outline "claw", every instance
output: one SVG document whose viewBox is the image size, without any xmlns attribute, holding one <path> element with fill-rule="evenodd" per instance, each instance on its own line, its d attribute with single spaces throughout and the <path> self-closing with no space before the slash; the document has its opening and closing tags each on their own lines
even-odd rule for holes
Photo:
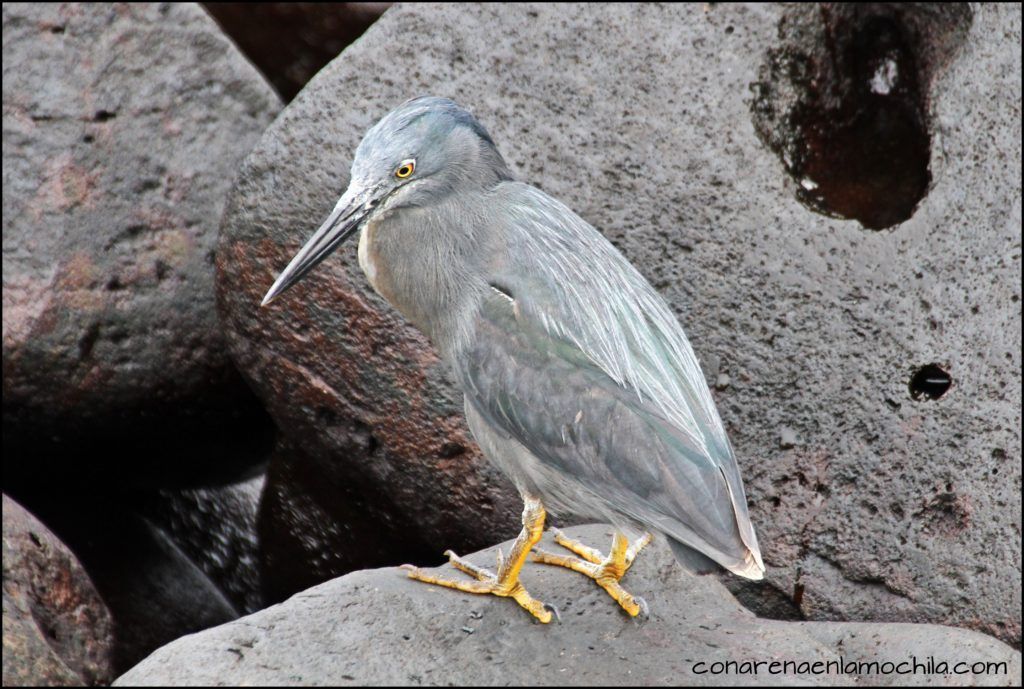
<svg viewBox="0 0 1024 689">
<path fill-rule="evenodd" d="M 452 567 L 475 578 L 471 580 L 451 578 L 428 572 L 411 565 L 401 565 L 402 569 L 408 570 L 408 576 L 422 582 L 468 593 L 512 598 L 522 607 L 542 623 L 548 623 L 553 615 L 557 617 L 557 610 L 532 597 L 519 581 L 519 574 L 532 549 L 542 536 L 545 512 L 539 500 L 527 495 L 524 499 L 523 528 L 513 545 L 507 560 L 499 548 L 498 554 L 499 566 L 497 573 L 491 572 L 460 557 L 450 550 L 445 552 Z"/>
<path fill-rule="evenodd" d="M 649 606 L 644 598 L 637 596 L 633 596 L 634 601 L 640 606 L 640 613 L 634 617 L 638 624 L 642 624 L 648 620 L 650 616 Z"/>
<path fill-rule="evenodd" d="M 537 548 L 533 552 L 533 561 L 546 564 L 564 567 L 580 573 L 592 579 L 600 586 L 632 617 L 649 618 L 649 609 L 647 603 L 642 598 L 631 596 L 619 583 L 637 555 L 651 540 L 650 534 L 646 534 L 630 546 L 628 539 L 620 533 L 614 534 L 612 548 L 607 558 L 595 549 L 565 536 L 560 530 L 552 528 L 557 543 L 580 557 L 556 554 Z"/>
<path fill-rule="evenodd" d="M 544 603 L 543 605 L 544 609 L 551 613 L 556 621 L 560 624 L 562 622 L 558 608 L 555 606 L 550 604 Z"/>
</svg>

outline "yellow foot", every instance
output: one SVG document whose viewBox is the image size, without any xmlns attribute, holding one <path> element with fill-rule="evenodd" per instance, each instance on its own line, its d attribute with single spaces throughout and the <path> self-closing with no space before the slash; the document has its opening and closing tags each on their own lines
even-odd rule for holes
<svg viewBox="0 0 1024 689">
<path fill-rule="evenodd" d="M 619 581 L 632 564 L 638 553 L 653 540 L 651 534 L 647 533 L 631 545 L 626 537 L 620 533 L 614 534 L 611 553 L 606 557 L 599 551 L 567 537 L 564 533 L 557 529 L 552 529 L 555 540 L 558 544 L 576 553 L 579 557 L 556 554 L 539 549 L 534 550 L 533 558 L 535 562 L 565 567 L 586 575 L 594 580 L 611 595 L 628 614 L 634 617 L 642 613 L 645 618 L 648 614 L 647 604 L 641 597 L 631 595 L 620 586 Z"/>
<path fill-rule="evenodd" d="M 555 608 L 532 597 L 519 581 L 519 573 L 531 549 L 540 539 L 543 533 L 545 513 L 540 501 L 524 495 L 523 529 L 513 545 L 509 557 L 505 559 L 499 549 L 497 574 L 464 560 L 449 550 L 445 553 L 453 567 L 473 576 L 476 580 L 458 580 L 441 577 L 411 565 L 401 565 L 409 571 L 408 576 L 419 581 L 471 593 L 486 594 L 512 598 L 542 623 L 549 623 L 553 618 L 558 619 L 558 613 Z"/>
</svg>

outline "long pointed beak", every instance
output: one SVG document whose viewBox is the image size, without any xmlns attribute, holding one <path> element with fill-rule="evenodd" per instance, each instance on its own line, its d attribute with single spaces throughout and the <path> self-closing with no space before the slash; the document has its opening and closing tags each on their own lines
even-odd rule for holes
<svg viewBox="0 0 1024 689">
<path fill-rule="evenodd" d="M 342 197 L 327 219 L 296 255 L 276 280 L 262 301 L 261 306 L 266 306 L 297 282 L 335 250 L 339 246 L 356 230 L 376 203 L 371 193 L 367 192 L 353 193 L 351 187 Z"/>
</svg>

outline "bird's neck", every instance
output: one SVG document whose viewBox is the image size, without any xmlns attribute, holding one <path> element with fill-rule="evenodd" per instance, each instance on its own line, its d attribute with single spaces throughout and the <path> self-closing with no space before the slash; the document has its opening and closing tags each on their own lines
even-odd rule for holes
<svg viewBox="0 0 1024 689">
<path fill-rule="evenodd" d="M 472 240 L 472 231 L 465 223 L 472 223 L 472 213 L 442 206 L 429 209 L 404 208 L 367 221 L 361 232 L 358 250 L 359 263 L 371 286 L 417 328 L 427 335 L 444 356 L 452 354 L 469 335 L 467 331 L 486 283 L 474 267 L 479 253 Z"/>
</svg>

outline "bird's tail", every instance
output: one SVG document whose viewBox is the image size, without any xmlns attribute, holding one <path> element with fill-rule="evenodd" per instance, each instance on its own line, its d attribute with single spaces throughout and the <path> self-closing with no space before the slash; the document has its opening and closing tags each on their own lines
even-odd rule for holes
<svg viewBox="0 0 1024 689">
<path fill-rule="evenodd" d="M 695 549 L 668 536 L 669 545 L 678 562 L 687 569 L 696 574 L 706 574 L 716 571 L 722 567 L 733 573 L 748 579 L 762 580 L 765 569 L 760 557 L 748 549 L 745 558 L 741 561 L 736 561 L 725 564 L 721 564 Z"/>
</svg>

